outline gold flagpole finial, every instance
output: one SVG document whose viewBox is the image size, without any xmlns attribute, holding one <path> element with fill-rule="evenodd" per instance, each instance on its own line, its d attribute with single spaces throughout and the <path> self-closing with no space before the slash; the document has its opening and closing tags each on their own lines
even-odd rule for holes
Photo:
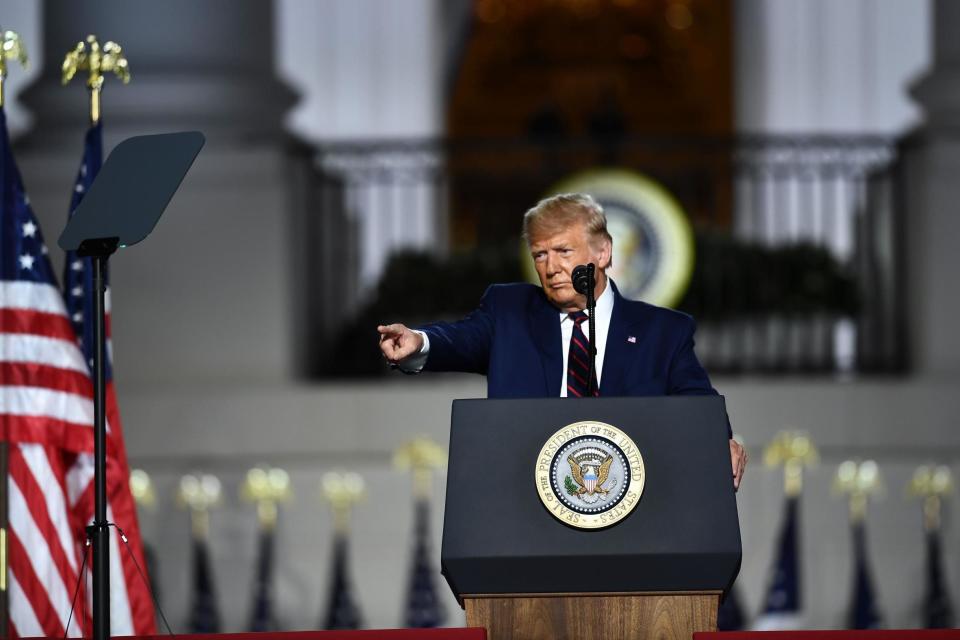
<svg viewBox="0 0 960 640">
<path fill-rule="evenodd" d="M 331 506 L 334 516 L 335 531 L 339 534 L 346 535 L 349 530 L 349 520 L 353 505 L 361 501 L 366 495 L 363 478 L 359 474 L 351 472 L 334 472 L 325 473 L 321 482 L 321 490 L 324 498 Z"/>
<path fill-rule="evenodd" d="M 10 30 L 0 30 L 0 107 L 4 106 L 4 81 L 7 74 L 8 64 L 7 60 L 16 60 L 26 69 L 28 61 L 26 49 L 18 33 Z"/>
<path fill-rule="evenodd" d="M 413 475 L 415 498 L 420 499 L 429 499 L 431 491 L 434 470 L 445 467 L 447 463 L 447 454 L 444 448 L 426 436 L 419 436 L 397 448 L 394 454 L 394 464 L 396 468 L 405 471 L 411 470 Z"/>
<path fill-rule="evenodd" d="M 868 499 L 872 496 L 880 497 L 884 490 L 877 463 L 871 459 L 858 462 L 850 459 L 839 464 L 833 485 L 833 492 L 838 495 L 846 496 L 849 501 L 850 518 L 852 522 L 862 522 L 866 516 Z"/>
<path fill-rule="evenodd" d="M 782 466 L 784 470 L 784 489 L 786 494 L 791 497 L 799 496 L 802 491 L 804 468 L 816 465 L 819 459 L 818 453 L 809 437 L 804 433 L 793 431 L 781 431 L 764 451 L 764 462 L 767 467 L 774 468 Z"/>
<path fill-rule="evenodd" d="M 100 95 L 106 74 L 113 73 L 126 85 L 130 80 L 130 72 L 128 62 L 120 45 L 110 40 L 101 46 L 95 35 L 89 35 L 85 41 L 78 42 L 74 49 L 66 53 L 62 66 L 62 84 L 67 85 L 78 71 L 88 71 L 87 87 L 90 91 L 90 122 L 95 124 L 99 121 L 101 113 L 100 104 Z"/>
<path fill-rule="evenodd" d="M 131 470 L 130 481 L 130 489 L 136 503 L 141 506 L 152 508 L 156 502 L 156 497 L 151 479 L 145 470 L 138 469 Z"/>
<path fill-rule="evenodd" d="M 953 493 L 952 473 L 946 465 L 929 465 L 922 465 L 916 469 L 910 482 L 907 487 L 908 496 L 922 499 L 925 530 L 929 532 L 940 529 L 942 498 Z"/>
<path fill-rule="evenodd" d="M 289 501 L 292 497 L 292 490 L 289 475 L 285 470 L 272 467 L 260 466 L 249 470 L 241 489 L 241 499 L 256 505 L 259 524 L 264 529 L 274 529 L 278 516 L 278 503 Z"/>
<path fill-rule="evenodd" d="M 222 494 L 221 483 L 217 477 L 209 474 L 188 474 L 181 477 L 177 500 L 179 506 L 190 509 L 191 523 L 194 536 L 200 539 L 206 538 L 209 530 L 209 510 L 220 503 Z"/>
</svg>

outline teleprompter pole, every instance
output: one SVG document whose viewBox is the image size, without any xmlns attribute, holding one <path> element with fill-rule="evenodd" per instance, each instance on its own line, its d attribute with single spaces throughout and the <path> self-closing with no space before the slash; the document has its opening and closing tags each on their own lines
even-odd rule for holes
<svg viewBox="0 0 960 640">
<path fill-rule="evenodd" d="M 68 222 L 57 243 L 65 250 L 76 250 L 78 257 L 93 257 L 95 315 L 93 364 L 94 396 L 95 511 L 93 524 L 87 529 L 93 552 L 93 604 L 94 636 L 95 640 L 106 640 L 110 634 L 109 543 L 109 524 L 107 520 L 106 459 L 106 387 L 105 284 L 108 259 L 119 247 L 137 244 L 150 234 L 206 141 L 202 133 L 194 131 L 133 137 L 125 140 L 115 147 Z"/>
<path fill-rule="evenodd" d="M 86 530 L 92 547 L 93 589 L 92 599 L 93 635 L 94 640 L 108 640 L 110 636 L 110 594 L 109 525 L 107 517 L 106 466 L 106 428 L 105 409 L 106 405 L 105 382 L 106 366 L 105 306 L 106 272 L 109 256 L 117 249 L 118 238 L 92 240 L 83 242 L 78 250 L 78 256 L 91 256 L 93 265 L 94 307 L 94 348 L 93 367 L 94 399 L 94 466 L 95 510 L 94 521 Z"/>
<path fill-rule="evenodd" d="M 105 373 L 106 362 L 105 341 L 105 296 L 107 261 L 118 245 L 118 238 L 89 240 L 89 253 L 84 254 L 84 244 L 78 250 L 78 255 L 92 256 L 95 294 L 94 358 L 93 369 L 95 404 L 95 508 L 94 522 L 86 529 L 93 551 L 93 620 L 95 640 L 103 640 L 110 637 L 109 525 L 107 518 L 106 469 Z M 65 85 L 79 71 L 89 71 L 87 84 L 90 94 L 90 126 L 95 126 L 100 120 L 100 97 L 106 74 L 112 71 L 126 84 L 130 79 L 129 67 L 121 47 L 111 40 L 101 46 L 95 35 L 90 35 L 65 55 L 62 78 Z"/>
<path fill-rule="evenodd" d="M 94 591 L 93 604 L 94 640 L 105 640 L 109 637 L 110 625 L 109 535 L 106 506 L 106 449 L 105 392 L 105 368 L 104 364 L 105 346 L 105 273 L 107 256 L 95 256 L 93 260 L 94 270 L 95 304 L 95 341 L 96 355 L 94 360 L 95 422 L 95 516 L 93 526 L 93 587 Z"/>
</svg>

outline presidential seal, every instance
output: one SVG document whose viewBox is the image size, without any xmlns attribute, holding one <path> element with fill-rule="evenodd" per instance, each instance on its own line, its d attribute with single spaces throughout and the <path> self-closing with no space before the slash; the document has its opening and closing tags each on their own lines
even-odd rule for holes
<svg viewBox="0 0 960 640">
<path fill-rule="evenodd" d="M 617 523 L 630 514 L 639 501 L 645 482 L 645 474 L 642 456 L 634 441 L 617 427 L 602 422 L 584 421 L 567 425 L 551 436 L 541 450 L 536 462 L 536 487 L 542 502 L 552 515 L 565 524 L 582 529 L 596 529 L 610 526 Z"/>
</svg>

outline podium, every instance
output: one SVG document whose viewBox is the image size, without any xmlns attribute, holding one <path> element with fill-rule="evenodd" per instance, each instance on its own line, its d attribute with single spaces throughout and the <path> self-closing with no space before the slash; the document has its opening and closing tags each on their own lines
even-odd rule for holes
<svg viewBox="0 0 960 640">
<path fill-rule="evenodd" d="M 490 640 L 591 639 L 690 639 L 694 632 L 715 630 L 719 599 L 735 578 L 741 562 L 741 541 L 731 470 L 724 399 L 718 396 L 638 398 L 454 400 L 441 560 L 442 572 L 466 612 L 468 626 L 486 627 Z"/>
</svg>

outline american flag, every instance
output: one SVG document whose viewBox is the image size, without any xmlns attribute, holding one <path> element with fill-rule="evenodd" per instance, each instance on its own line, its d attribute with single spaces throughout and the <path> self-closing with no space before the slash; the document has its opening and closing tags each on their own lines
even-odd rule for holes
<svg viewBox="0 0 960 640">
<path fill-rule="evenodd" d="M 754 623 L 753 629 L 764 631 L 798 629 L 804 626 L 801 591 L 799 532 L 799 496 L 787 496 L 785 504 L 785 514 L 777 545 L 775 562 L 762 613 Z"/>
<path fill-rule="evenodd" d="M 942 560 L 940 530 L 939 525 L 926 530 L 926 587 L 923 604 L 923 626 L 927 628 L 953 628 L 954 618 L 953 609 Z"/>
<path fill-rule="evenodd" d="M 84 551 L 85 529 L 93 514 L 92 461 L 93 391 L 87 359 L 81 349 L 52 270 L 40 229 L 32 212 L 10 149 L 5 116 L 0 108 L 0 372 L 0 436 L 8 444 L 9 600 L 10 631 L 17 636 L 82 636 L 82 627 L 90 628 L 87 581 L 82 586 L 74 618 L 67 629 L 68 617 Z M 115 536 L 111 540 L 112 633 L 145 633 L 153 631 L 153 613 L 148 594 Z M 108 424 L 113 426 L 108 437 L 109 517 L 124 529 L 142 567 L 143 560 L 114 400 L 107 405 Z"/>
<path fill-rule="evenodd" d="M 0 434 L 7 445 L 9 471 L 7 480 L 9 543 L 8 596 L 10 631 L 17 636 L 82 636 L 79 623 L 89 622 L 84 614 L 67 628 L 72 595 L 79 576 L 82 537 L 77 538 L 77 527 L 70 508 L 73 501 L 68 482 L 68 457 L 84 450 L 92 440 L 90 426 L 93 422 L 92 389 L 88 371 L 67 318 L 63 299 L 57 287 L 40 229 L 32 212 L 9 143 L 5 115 L 0 108 L 0 372 Z"/>
<path fill-rule="evenodd" d="M 134 501 L 129 486 L 130 476 L 112 373 L 109 288 L 106 293 L 106 322 L 107 356 L 105 364 L 106 380 L 106 415 L 109 435 L 107 468 L 108 520 L 119 525 L 128 539 L 129 551 L 121 546 L 116 531 L 111 529 L 110 553 L 111 569 L 111 634 L 138 635 L 155 633 L 153 606 L 145 579 L 146 566 Z M 92 372 L 94 349 L 94 295 L 92 258 L 80 258 L 73 252 L 67 252 L 64 265 L 64 297 L 69 318 L 85 361 Z M 93 456 L 85 452 L 76 456 L 67 472 L 74 513 L 83 527 L 94 519 Z M 70 205 L 71 217 L 92 184 L 102 165 L 102 124 L 98 122 L 90 127 L 86 135 L 83 158 L 75 182 Z M 144 573 L 144 577 L 139 576 L 138 565 Z"/>
<path fill-rule="evenodd" d="M 430 520 L 429 509 L 429 499 L 418 497 L 415 503 L 415 545 L 413 566 L 409 581 L 404 626 L 412 628 L 431 628 L 441 626 L 446 618 L 445 608 L 436 590 L 435 577 L 440 573 L 432 566 L 429 539 Z"/>
<path fill-rule="evenodd" d="M 854 582 L 847 614 L 847 625 L 849 629 L 876 629 L 881 627 L 883 618 L 878 609 L 878 600 L 872 577 L 867 553 L 865 524 L 863 520 L 852 522 L 853 551 L 854 559 Z"/>
<path fill-rule="evenodd" d="M 277 630 L 279 626 L 276 621 L 273 609 L 273 570 L 275 546 L 274 525 L 267 523 L 261 523 L 258 538 L 258 553 L 255 571 L 254 594 L 250 615 L 249 630 L 253 632 L 268 632 Z"/>
<path fill-rule="evenodd" d="M 334 536 L 334 544 L 331 576 L 327 610 L 321 628 L 328 630 L 352 630 L 359 629 L 362 625 L 362 617 L 359 609 L 351 593 L 349 576 L 348 557 L 349 536 L 344 533 L 337 532 Z"/>
</svg>

